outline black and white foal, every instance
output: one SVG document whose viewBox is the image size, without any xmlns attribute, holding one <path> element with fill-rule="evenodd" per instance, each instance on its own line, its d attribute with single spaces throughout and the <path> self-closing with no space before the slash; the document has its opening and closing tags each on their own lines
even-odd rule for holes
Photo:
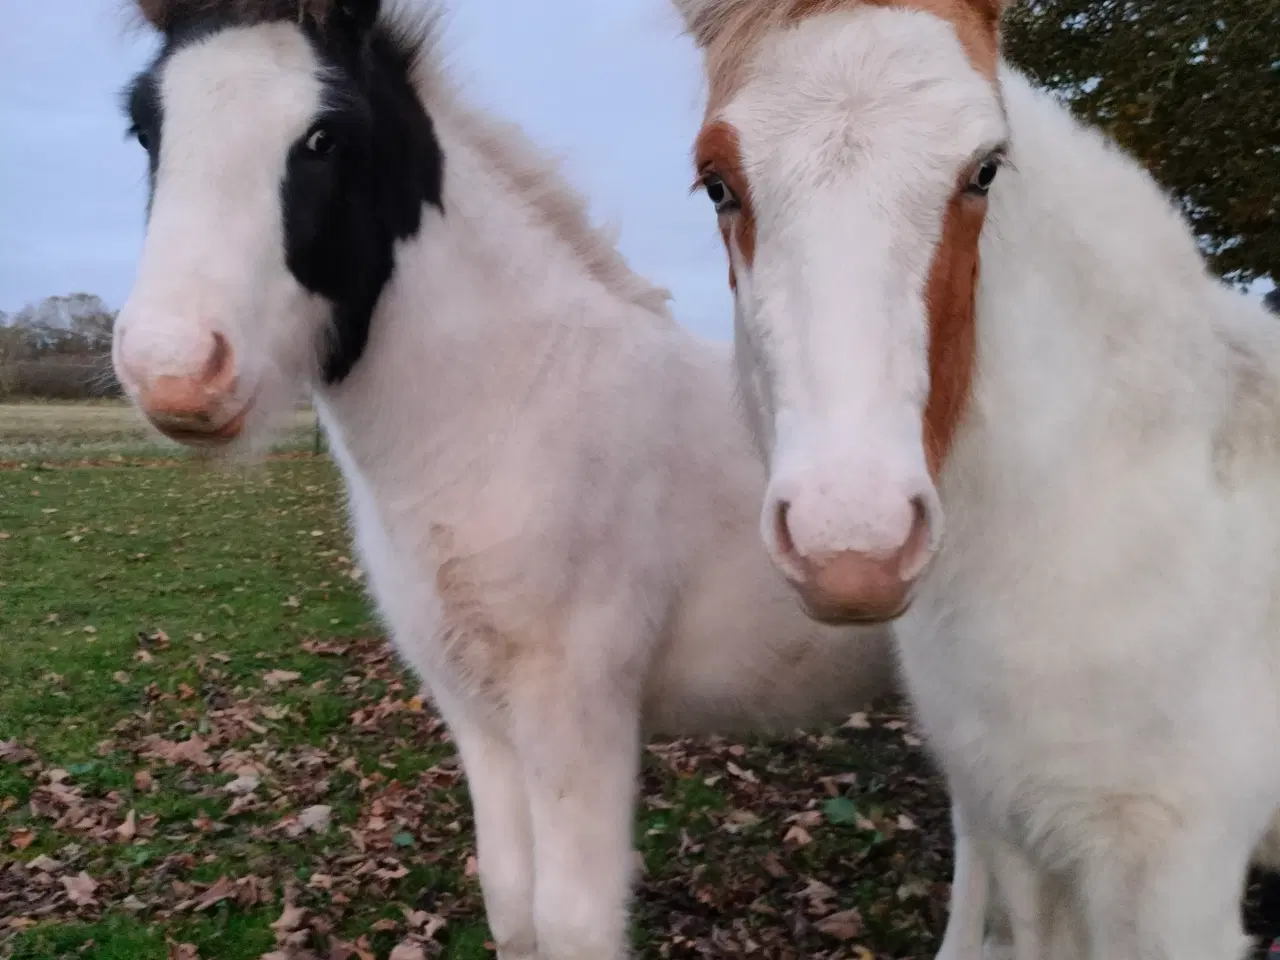
<svg viewBox="0 0 1280 960">
<path fill-rule="evenodd" d="M 821 627 L 807 619 L 761 549 L 755 521 L 765 479 L 734 407 L 729 350 L 684 333 L 666 313 L 665 294 L 642 281 L 586 219 L 582 203 L 517 133 L 466 107 L 432 65 L 423 29 L 371 0 L 150 2 L 142 10 L 163 35 L 163 49 L 127 97 L 133 130 L 151 159 L 149 230 L 136 285 L 116 327 L 115 366 L 133 401 L 160 430 L 185 443 L 237 447 L 262 437 L 272 411 L 311 389 L 347 483 L 356 541 L 378 603 L 401 651 L 423 677 L 459 746 L 474 803 L 480 871 L 490 923 L 503 960 L 615 960 L 625 955 L 633 799 L 642 738 L 648 733 L 739 729 L 837 716 L 892 687 L 892 661 L 883 631 Z"/>
</svg>

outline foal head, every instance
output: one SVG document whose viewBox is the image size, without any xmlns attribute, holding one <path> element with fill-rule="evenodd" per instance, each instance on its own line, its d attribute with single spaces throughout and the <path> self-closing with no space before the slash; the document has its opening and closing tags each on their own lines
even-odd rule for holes
<svg viewBox="0 0 1280 960">
<path fill-rule="evenodd" d="M 941 537 L 942 513 L 935 483 L 965 406 L 974 359 L 974 293 L 987 195 L 1000 168 L 1007 132 L 997 80 L 999 0 L 675 0 L 706 59 L 710 102 L 695 148 L 698 180 L 714 205 L 728 254 L 736 307 L 736 338 L 743 386 L 771 477 L 761 525 L 767 547 L 815 617 L 837 621 L 890 619 L 901 613 Z"/>
<path fill-rule="evenodd" d="M 135 285 L 116 323 L 113 363 L 129 395 L 159 429 L 184 443 L 221 444 L 234 439 L 311 385 L 343 381 L 362 355 L 375 306 L 395 267 L 395 245 L 419 232 L 425 205 L 441 206 L 442 159 L 433 129 L 412 84 L 418 45 L 379 21 L 379 0 L 138 0 L 142 14 L 162 36 L 161 52 L 126 92 L 129 129 L 148 156 L 150 176 L 147 235 Z"/>
</svg>

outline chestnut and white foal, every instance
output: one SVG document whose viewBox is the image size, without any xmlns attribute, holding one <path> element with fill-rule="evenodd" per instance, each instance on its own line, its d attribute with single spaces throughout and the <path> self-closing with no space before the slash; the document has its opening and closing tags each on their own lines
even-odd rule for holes
<svg viewBox="0 0 1280 960">
<path fill-rule="evenodd" d="M 698 174 L 717 210 L 735 285 L 738 370 L 770 476 L 761 529 L 771 557 L 816 615 L 828 620 L 895 620 L 906 680 L 924 730 L 950 781 L 959 836 L 952 920 L 942 954 L 951 960 L 981 955 L 988 872 L 996 872 L 1020 960 L 1058 955 L 1110 960 L 1235 960 L 1245 948 L 1239 903 L 1248 862 L 1280 799 L 1280 327 L 1260 306 L 1209 277 L 1188 226 L 1140 167 L 999 58 L 1000 0 L 674 0 L 704 54 L 710 101 L 696 147 Z"/>
<path fill-rule="evenodd" d="M 355 536 L 375 596 L 403 655 L 420 672 L 454 734 L 470 784 L 486 908 L 502 960 L 617 960 L 625 955 L 635 778 L 644 734 L 784 726 L 840 715 L 893 688 L 893 658 L 885 627 L 840 629 L 813 624 L 761 549 L 754 526 L 765 478 L 735 406 L 731 352 L 681 330 L 666 311 L 665 296 L 632 273 L 607 239 L 589 226 L 582 203 L 518 133 L 465 106 L 434 65 L 424 28 L 370 0 L 141 0 L 142 13 L 163 35 L 162 52 L 128 94 L 131 127 L 150 158 L 152 190 L 147 237 L 136 284 L 116 326 L 114 364 L 132 400 L 165 434 L 191 444 L 242 446 L 264 433 L 270 413 L 310 388 L 348 485 Z"/>
</svg>

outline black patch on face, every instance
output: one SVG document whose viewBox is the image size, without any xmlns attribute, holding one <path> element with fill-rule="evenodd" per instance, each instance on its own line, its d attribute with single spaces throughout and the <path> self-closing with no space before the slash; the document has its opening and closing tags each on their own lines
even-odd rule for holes
<svg viewBox="0 0 1280 960">
<path fill-rule="evenodd" d="M 321 22 L 290 17 L 307 36 L 323 69 L 324 107 L 303 136 L 290 149 L 280 193 L 287 266 L 301 285 L 331 303 L 332 323 L 321 346 L 321 373 L 326 384 L 341 383 L 359 360 L 367 343 L 373 312 L 395 268 L 395 244 L 418 234 L 426 204 L 442 210 L 443 157 L 430 119 L 413 88 L 411 77 L 423 38 L 402 36 L 377 20 L 378 0 L 343 0 Z M 198 15 L 167 25 L 164 46 L 152 67 L 136 79 L 125 98 L 132 128 L 149 152 L 153 194 L 164 115 L 156 78 L 165 61 L 179 48 L 228 26 L 246 24 L 242 5 L 203 5 Z M 286 18 L 257 16 L 252 22 Z"/>
</svg>

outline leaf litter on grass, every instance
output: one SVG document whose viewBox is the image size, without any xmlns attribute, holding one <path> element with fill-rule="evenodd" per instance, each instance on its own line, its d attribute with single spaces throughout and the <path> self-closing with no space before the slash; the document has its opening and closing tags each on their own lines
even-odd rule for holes
<svg viewBox="0 0 1280 960">
<path fill-rule="evenodd" d="M 182 468 L 54 471 L 40 479 L 40 499 L 4 496 L 33 482 L 22 470 L 0 475 L 0 520 L 11 565 L 0 573 L 0 617 L 13 626 L 0 662 L 0 732 L 0 955 L 30 960 L 69 956 L 244 960 L 491 959 L 475 867 L 474 833 L 464 780 L 448 731 L 385 641 L 360 630 L 370 619 L 341 519 L 338 479 L 322 461 L 271 462 L 255 480 Z M 869 960 L 933 956 L 945 919 L 951 838 L 945 793 L 900 705 L 883 704 L 838 726 L 767 740 L 708 738 L 649 743 L 645 751 L 637 815 L 638 882 L 632 925 L 638 957 Z M 1251 887 L 1251 924 L 1262 932 L 1268 919 Z M 334 618 L 359 632 L 333 629 Z"/>
</svg>

